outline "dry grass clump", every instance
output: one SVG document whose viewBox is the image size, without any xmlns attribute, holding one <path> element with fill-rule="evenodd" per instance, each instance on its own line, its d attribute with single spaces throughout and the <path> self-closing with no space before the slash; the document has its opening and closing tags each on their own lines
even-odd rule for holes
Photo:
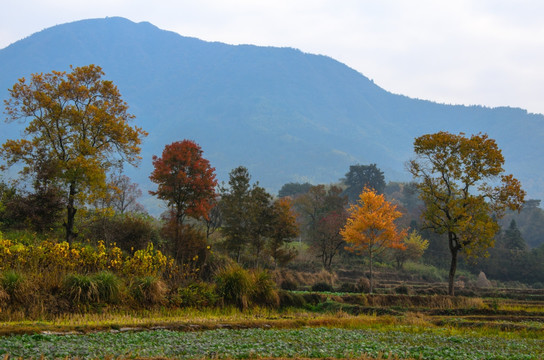
<svg viewBox="0 0 544 360">
<path fill-rule="evenodd" d="M 283 284 L 296 285 L 297 288 L 304 287 L 310 287 L 318 283 L 324 283 L 328 284 L 333 287 L 334 287 L 338 280 L 338 277 L 336 273 L 331 273 L 325 270 L 315 273 L 308 272 L 304 272 L 289 270 L 283 270 L 279 271 L 274 271 L 274 278 L 277 284 L 281 285 Z M 287 290 L 294 290 L 296 289 L 288 288 L 290 289 L 284 288 Z"/>
<path fill-rule="evenodd" d="M 145 276 L 143 277 L 134 277 L 129 286 L 129 291 L 134 300 L 140 304 L 148 306 L 152 306 L 165 304 L 166 300 L 166 296 L 168 289 L 165 283 L 161 279 L 154 276 Z"/>
</svg>

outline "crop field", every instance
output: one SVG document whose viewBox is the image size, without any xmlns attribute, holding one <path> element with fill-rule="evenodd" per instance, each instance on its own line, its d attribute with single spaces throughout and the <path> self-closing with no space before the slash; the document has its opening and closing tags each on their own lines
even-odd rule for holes
<svg viewBox="0 0 544 360">
<path fill-rule="evenodd" d="M 305 359 L 314 358 L 347 359 L 544 359 L 544 304 L 541 300 L 452 297 L 443 296 L 365 295 L 333 293 L 308 293 L 294 292 L 281 295 L 303 297 L 307 302 L 305 307 L 287 307 L 276 309 L 256 307 L 242 311 L 232 307 L 196 309 L 177 309 L 159 308 L 147 311 L 65 314 L 51 319 L 13 320 L 0 323 L 0 359 L 32 358 L 59 359 L 128 359 L 132 358 L 191 359 L 271 359 Z"/>
<path fill-rule="evenodd" d="M 161 357 L 185 359 L 226 357 L 240 359 L 260 357 L 349 358 L 365 355 L 375 357 L 386 355 L 400 358 L 443 359 L 541 359 L 544 346 L 544 339 L 507 339 L 499 337 L 482 336 L 469 333 L 452 335 L 442 331 L 426 331 L 415 333 L 407 329 L 392 331 L 328 328 L 303 328 L 301 329 L 268 329 L 220 330 L 185 332 L 163 330 L 113 333 L 109 332 L 102 332 L 83 335 L 46 335 L 42 334 L 13 336 L 0 339 L 1 352 L 24 358 L 36 357 L 57 358 L 76 357 L 82 359 L 110 356 L 117 357 Z"/>
</svg>

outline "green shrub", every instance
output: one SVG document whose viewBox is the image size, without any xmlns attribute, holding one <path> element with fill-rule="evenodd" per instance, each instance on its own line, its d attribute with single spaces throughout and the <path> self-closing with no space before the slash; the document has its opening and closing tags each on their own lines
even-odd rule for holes
<svg viewBox="0 0 544 360">
<path fill-rule="evenodd" d="M 404 267 L 407 273 L 411 273 L 417 276 L 423 280 L 429 282 L 442 282 L 447 280 L 448 275 L 446 270 L 442 269 L 429 265 L 419 263 L 411 262 L 407 262 Z"/>
<path fill-rule="evenodd" d="M 334 291 L 333 287 L 329 284 L 324 282 L 318 282 L 312 286 L 312 291 L 321 292 L 332 292 Z"/>
<path fill-rule="evenodd" d="M 251 301 L 255 304 L 263 306 L 274 307 L 278 307 L 280 303 L 276 283 L 272 278 L 269 272 L 265 270 L 255 270 L 252 275 L 253 284 L 252 285 L 252 291 L 250 295 Z"/>
<path fill-rule="evenodd" d="M 281 290 L 278 294 L 280 302 L 280 307 L 286 308 L 284 307 L 302 308 L 306 306 L 306 302 L 303 295 L 302 295 L 298 293 L 293 293 L 289 291 L 285 291 Z"/>
<path fill-rule="evenodd" d="M 218 302 L 215 286 L 216 285 L 203 282 L 195 282 L 184 287 L 178 288 L 177 295 L 174 299 L 175 305 L 185 307 L 203 308 L 213 306 Z"/>
<path fill-rule="evenodd" d="M 249 304 L 249 297 L 252 292 L 252 284 L 251 277 L 248 271 L 247 271 L 238 265 L 231 265 L 219 271 L 216 276 L 217 293 L 226 305 L 227 304 L 236 306 L 243 310 L 247 308 Z"/>
<path fill-rule="evenodd" d="M 62 287 L 64 292 L 70 300 L 76 303 L 90 303 L 99 301 L 99 293 L 97 285 L 94 279 L 88 275 L 78 274 L 68 274 L 64 279 Z"/>
<path fill-rule="evenodd" d="M 166 299 L 167 288 L 163 281 L 154 276 L 146 276 L 144 277 L 134 277 L 129 287 L 130 293 L 134 299 L 136 301 L 142 305 L 156 305 L 163 304 Z"/>
<path fill-rule="evenodd" d="M 95 283 L 97 289 L 99 301 L 102 301 L 108 303 L 116 303 L 119 301 L 120 289 L 121 282 L 118 277 L 114 274 L 108 271 L 104 271 L 96 274 L 91 278 Z"/>
</svg>

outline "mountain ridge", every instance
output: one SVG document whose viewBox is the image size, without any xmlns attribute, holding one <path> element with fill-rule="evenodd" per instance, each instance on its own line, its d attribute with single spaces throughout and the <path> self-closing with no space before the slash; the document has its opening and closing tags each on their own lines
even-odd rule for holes
<svg viewBox="0 0 544 360">
<path fill-rule="evenodd" d="M 532 197 L 542 198 L 544 171 L 524 162 L 536 163 L 544 148 L 539 140 L 544 133 L 544 116 L 511 107 L 488 108 L 481 106 L 447 105 L 390 93 L 359 72 L 327 56 L 308 54 L 293 48 L 262 47 L 251 45 L 233 45 L 204 41 L 163 30 L 148 22 L 135 23 L 127 19 L 115 17 L 103 19 L 90 19 L 59 25 L 43 30 L 0 50 L 0 97 L 7 98 L 7 90 L 22 76 L 28 77 L 31 73 L 69 70 L 69 65 L 80 66 L 95 63 L 103 68 L 107 78 L 116 84 L 136 117 L 136 124 L 150 133 L 142 148 L 143 161 L 139 170 L 129 170 L 128 174 L 146 190 L 153 188 L 147 177 L 151 170 L 151 156 L 160 154 L 165 144 L 186 138 L 194 140 L 202 146 L 205 155 L 216 168 L 220 180 L 227 180 L 229 171 L 239 165 L 247 166 L 254 179 L 275 193 L 284 182 L 307 181 L 319 183 L 336 181 L 346 173 L 350 165 L 375 163 L 385 172 L 387 180 L 410 180 L 402 165 L 412 156 L 413 137 L 442 130 L 469 134 L 483 132 L 496 139 L 506 158 L 506 170 L 520 178 Z M 12 124 L 1 124 L 0 142 L 17 135 L 21 127 L 14 129 Z"/>
</svg>

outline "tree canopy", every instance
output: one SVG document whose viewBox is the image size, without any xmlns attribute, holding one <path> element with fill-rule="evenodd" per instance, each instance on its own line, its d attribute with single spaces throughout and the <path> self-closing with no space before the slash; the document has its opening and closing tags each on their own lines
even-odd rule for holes
<svg viewBox="0 0 544 360">
<path fill-rule="evenodd" d="M 35 174 L 40 171 L 39 167 L 46 163 L 48 169 L 48 178 L 63 187 L 66 192 L 66 201 L 67 213 L 64 225 L 66 229 L 66 240 L 71 241 L 76 235 L 73 230 L 77 204 L 83 204 L 104 193 L 106 189 L 106 174 L 109 169 L 124 162 L 136 165 L 139 160 L 141 139 L 148 134 L 140 128 L 130 126 L 128 122 L 135 117 L 128 112 L 128 106 L 113 82 L 101 79 L 104 73 L 98 65 L 71 68 L 71 73 L 54 71 L 46 74 L 32 74 L 29 81 L 22 78 L 9 90 L 10 98 L 4 101 L 8 122 L 31 119 L 25 130 L 23 139 L 6 141 L 2 147 L 2 155 L 9 164 L 24 162 L 23 174 Z"/>
<path fill-rule="evenodd" d="M 518 180 L 511 175 L 503 175 L 504 158 L 495 141 L 483 133 L 467 137 L 462 133 L 457 135 L 444 132 L 437 133 L 424 135 L 415 139 L 414 148 L 416 158 L 409 163 L 409 169 L 413 176 L 420 181 L 418 185 L 420 196 L 426 207 L 423 213 L 424 227 L 431 229 L 439 234 L 447 234 L 451 258 L 449 278 L 449 294 L 454 295 L 454 280 L 457 264 L 458 253 L 462 252 L 468 256 L 479 257 L 490 247 L 494 246 L 494 237 L 499 229 L 496 218 L 501 217 L 507 208 L 518 210 L 522 207 L 525 194 Z M 499 177 L 500 183 L 496 186 L 492 181 Z"/>
<path fill-rule="evenodd" d="M 165 146 L 161 157 L 153 156 L 153 163 L 154 169 L 150 176 L 150 180 L 158 185 L 158 190 L 149 192 L 168 203 L 171 208 L 176 222 L 182 224 L 186 216 L 195 218 L 206 217 L 214 203 L 217 181 L 214 173 L 215 169 L 209 165 L 209 161 L 202 156 L 203 152 L 199 145 L 190 140 L 182 140 Z"/>
<path fill-rule="evenodd" d="M 358 165 L 351 165 L 343 181 L 347 186 L 345 193 L 348 197 L 349 202 L 352 203 L 356 202 L 360 194 L 365 187 L 373 189 L 379 194 L 383 193 L 386 185 L 383 172 L 378 168 L 376 164 L 364 165 L 356 164 Z"/>
<path fill-rule="evenodd" d="M 358 202 L 352 205 L 348 211 L 349 215 L 346 225 L 340 232 L 345 241 L 351 245 L 346 249 L 369 257 L 370 263 L 370 293 L 373 289 L 373 258 L 389 248 L 405 248 L 401 241 L 406 234 L 405 230 L 399 231 L 394 221 L 401 217 L 402 213 L 397 210 L 395 205 L 385 200 L 384 194 L 377 194 L 374 189 L 365 188 L 359 196 Z"/>
</svg>

